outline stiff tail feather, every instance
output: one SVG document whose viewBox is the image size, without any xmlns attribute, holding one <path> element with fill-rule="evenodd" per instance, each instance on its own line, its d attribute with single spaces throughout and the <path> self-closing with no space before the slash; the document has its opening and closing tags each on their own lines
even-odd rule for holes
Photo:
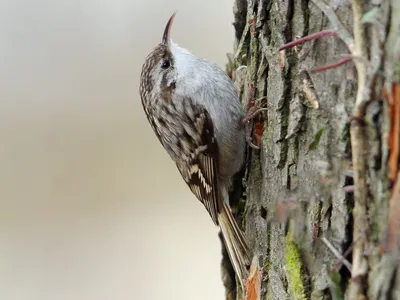
<svg viewBox="0 0 400 300">
<path fill-rule="evenodd" d="M 231 262 L 236 274 L 241 282 L 242 289 L 244 288 L 248 275 L 248 267 L 250 264 L 249 250 L 246 242 L 242 232 L 232 214 L 229 206 L 224 202 L 223 203 L 218 216 L 218 222 L 222 233 L 226 248 L 230 258 Z"/>
</svg>

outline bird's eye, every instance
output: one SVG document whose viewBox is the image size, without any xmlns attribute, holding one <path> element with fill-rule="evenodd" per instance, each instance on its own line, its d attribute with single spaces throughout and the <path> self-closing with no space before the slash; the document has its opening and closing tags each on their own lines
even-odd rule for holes
<svg viewBox="0 0 400 300">
<path fill-rule="evenodd" d="M 161 66 L 162 69 L 168 69 L 170 66 L 170 61 L 168 60 L 164 60 Z"/>
</svg>

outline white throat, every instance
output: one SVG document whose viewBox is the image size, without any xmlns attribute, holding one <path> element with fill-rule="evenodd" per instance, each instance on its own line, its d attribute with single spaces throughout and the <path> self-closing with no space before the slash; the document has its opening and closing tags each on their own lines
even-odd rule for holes
<svg viewBox="0 0 400 300">
<path fill-rule="evenodd" d="M 174 58 L 174 66 L 176 70 L 177 74 L 176 75 L 177 87 L 175 92 L 182 95 L 189 95 L 198 89 L 201 82 L 201 75 L 198 69 L 198 62 L 199 58 L 191 53 L 186 49 L 181 47 L 177 44 L 170 40 L 170 50 Z"/>
</svg>

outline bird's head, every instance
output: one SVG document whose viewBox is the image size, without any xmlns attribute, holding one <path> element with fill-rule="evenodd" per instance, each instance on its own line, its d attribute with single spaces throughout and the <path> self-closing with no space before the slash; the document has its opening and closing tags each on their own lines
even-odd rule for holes
<svg viewBox="0 0 400 300">
<path fill-rule="evenodd" d="M 150 93 L 154 96 L 172 92 L 176 87 L 177 82 L 184 72 L 187 67 L 186 61 L 187 62 L 191 55 L 188 51 L 180 47 L 173 42 L 170 35 L 172 25 L 176 12 L 170 18 L 163 32 L 161 43 L 157 45 L 147 57 L 142 68 L 140 90 L 142 97 Z"/>
</svg>

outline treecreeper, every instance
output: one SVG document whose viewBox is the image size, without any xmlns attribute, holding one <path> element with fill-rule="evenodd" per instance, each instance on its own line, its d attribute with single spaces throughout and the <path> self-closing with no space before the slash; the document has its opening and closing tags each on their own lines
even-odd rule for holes
<svg viewBox="0 0 400 300">
<path fill-rule="evenodd" d="M 241 169 L 245 160 L 246 140 L 245 126 L 241 122 L 246 116 L 233 83 L 226 73 L 214 63 L 194 55 L 171 40 L 170 33 L 175 13 L 169 19 L 163 34 L 162 40 L 146 58 L 142 68 L 140 83 L 140 95 L 144 111 L 152 128 L 162 145 L 175 163 L 181 175 L 193 193 L 206 208 L 214 223 L 220 227 L 225 245 L 234 269 L 243 290 L 248 274 L 251 256 L 246 240 L 231 211 L 229 204 L 229 192 L 231 177 Z"/>
</svg>

